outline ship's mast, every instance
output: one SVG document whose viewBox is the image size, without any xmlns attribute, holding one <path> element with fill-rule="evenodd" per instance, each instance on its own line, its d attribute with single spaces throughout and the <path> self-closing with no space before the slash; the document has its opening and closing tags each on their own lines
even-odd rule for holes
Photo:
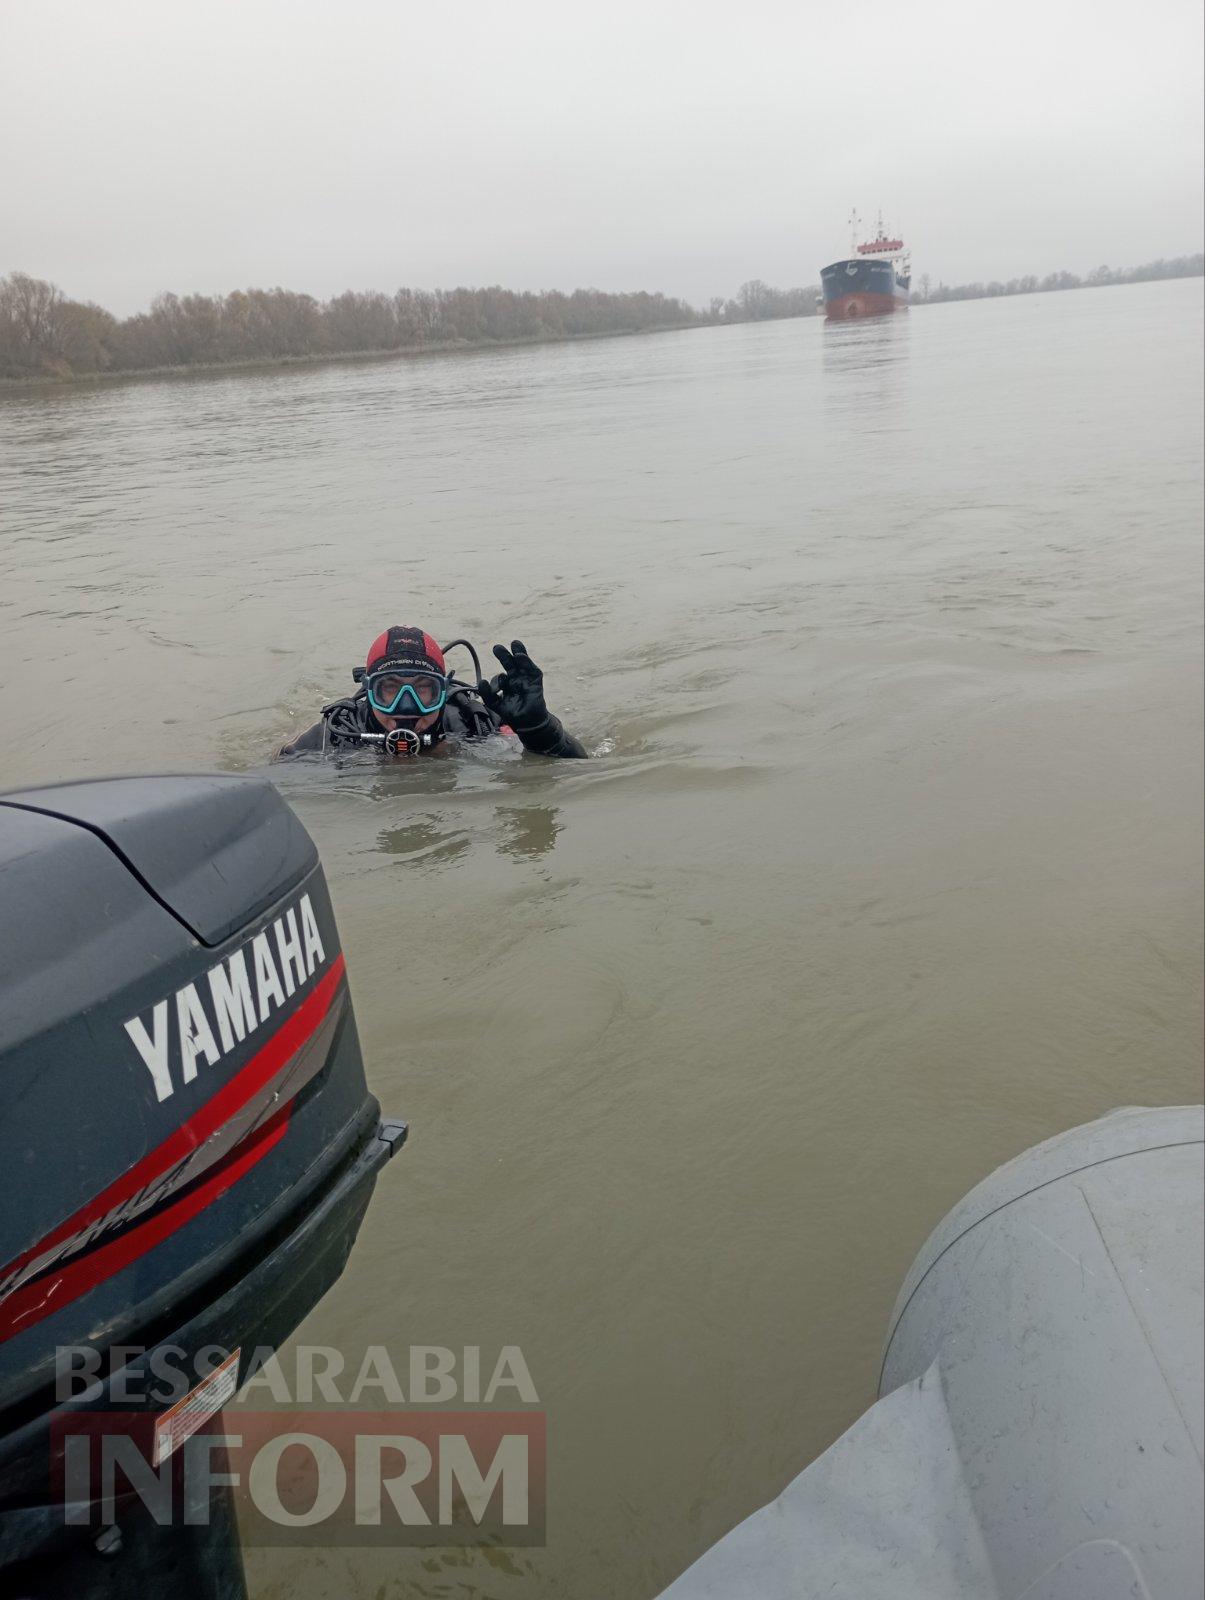
<svg viewBox="0 0 1205 1600">
<path fill-rule="evenodd" d="M 851 256 L 868 257 L 888 257 L 893 264 L 898 263 L 897 271 L 906 277 L 910 276 L 911 267 L 910 253 L 901 238 L 888 238 L 881 207 L 878 211 L 874 239 L 859 244 L 859 237 L 862 230 L 862 221 L 856 209 L 851 212 L 848 224 L 851 231 Z"/>
</svg>

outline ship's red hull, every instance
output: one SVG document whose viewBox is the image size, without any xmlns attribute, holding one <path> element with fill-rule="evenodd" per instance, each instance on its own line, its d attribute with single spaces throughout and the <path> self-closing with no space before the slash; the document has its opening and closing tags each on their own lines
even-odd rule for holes
<svg viewBox="0 0 1205 1600">
<path fill-rule="evenodd" d="M 826 320 L 846 320 L 883 315 L 906 310 L 908 305 L 907 299 L 896 295 L 860 290 L 825 301 Z"/>
</svg>

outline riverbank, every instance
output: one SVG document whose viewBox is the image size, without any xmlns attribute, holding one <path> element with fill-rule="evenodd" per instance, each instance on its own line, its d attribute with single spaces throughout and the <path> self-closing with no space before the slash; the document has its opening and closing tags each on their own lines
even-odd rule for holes
<svg viewBox="0 0 1205 1600">
<path fill-rule="evenodd" d="M 0 373 L 5 379 L 72 382 L 81 378 L 151 375 L 183 367 L 200 370 L 392 355 L 673 329 L 708 320 L 686 302 L 660 292 L 514 291 L 497 286 L 433 291 L 400 288 L 393 294 L 349 290 L 326 301 L 282 287 L 238 290 L 219 295 L 163 293 L 146 310 L 120 320 L 99 305 L 70 299 L 53 283 L 15 271 L 0 280 Z"/>
<path fill-rule="evenodd" d="M 54 391 L 82 386 L 108 385 L 194 376 L 210 376 L 349 363 L 376 363 L 436 355 L 449 355 L 631 337 L 769 321 L 808 320 L 819 314 L 809 297 L 809 309 L 779 312 L 769 316 L 736 315 L 737 302 L 728 302 L 722 315 L 700 313 L 691 318 L 637 327 L 600 329 L 576 333 L 547 333 L 496 338 L 455 338 L 412 342 L 403 345 L 365 349 L 325 349 L 296 354 L 264 355 L 226 360 L 166 363 L 99 371 L 56 371 L 0 376 L 0 393 Z M 1064 272 L 1043 280 L 1016 280 L 1006 284 L 966 285 L 915 294 L 910 303 L 912 309 L 982 299 L 1006 299 L 1063 294 L 1076 289 L 1135 287 L 1143 283 L 1176 281 L 1205 275 L 1205 257 L 1194 257 L 1132 269 L 1129 273 L 1109 274 L 1106 268 L 1084 281 Z M 690 310 L 682 302 L 674 302 L 681 310 Z"/>
<path fill-rule="evenodd" d="M 726 324 L 707 322 L 681 322 L 653 328 L 609 330 L 596 333 L 481 341 L 460 340 L 410 345 L 402 348 L 359 351 L 328 351 L 302 355 L 257 358 L 233 361 L 165 365 L 117 371 L 74 374 L 69 376 L 42 374 L 0 378 L 0 393 L 72 389 L 89 386 L 103 386 L 154 379 L 234 374 L 287 368 L 354 363 L 376 363 L 435 355 L 453 355 L 545 345 L 628 338 L 683 331 Z"/>
</svg>

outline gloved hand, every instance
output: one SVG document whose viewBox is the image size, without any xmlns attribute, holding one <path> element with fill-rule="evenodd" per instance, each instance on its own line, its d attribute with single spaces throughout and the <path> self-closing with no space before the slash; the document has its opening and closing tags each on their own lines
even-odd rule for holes
<svg viewBox="0 0 1205 1600">
<path fill-rule="evenodd" d="M 494 654 L 505 670 L 490 681 L 479 680 L 478 692 L 484 703 L 518 734 L 537 728 L 550 718 L 544 697 L 542 671 L 530 657 L 521 641 L 513 640 L 509 651 L 501 645 L 494 646 Z"/>
<path fill-rule="evenodd" d="M 478 682 L 478 693 L 485 705 L 513 729 L 526 749 L 537 754 L 556 757 L 585 758 L 587 753 L 580 741 L 564 730 L 559 720 L 549 712 L 544 697 L 542 671 L 530 657 L 521 641 L 513 640 L 509 651 L 500 645 L 494 647 L 494 654 L 505 670 L 488 682 L 483 679 Z"/>
</svg>

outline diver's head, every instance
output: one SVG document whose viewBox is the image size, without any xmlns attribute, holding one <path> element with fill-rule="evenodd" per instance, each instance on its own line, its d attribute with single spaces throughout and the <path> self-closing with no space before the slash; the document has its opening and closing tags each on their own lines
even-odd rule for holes
<svg viewBox="0 0 1205 1600">
<path fill-rule="evenodd" d="M 404 728 L 419 734 L 433 730 L 442 717 L 447 691 L 447 671 L 443 654 L 435 639 L 420 629 L 395 625 L 383 632 L 368 649 L 363 680 L 372 719 L 385 730 Z"/>
</svg>

